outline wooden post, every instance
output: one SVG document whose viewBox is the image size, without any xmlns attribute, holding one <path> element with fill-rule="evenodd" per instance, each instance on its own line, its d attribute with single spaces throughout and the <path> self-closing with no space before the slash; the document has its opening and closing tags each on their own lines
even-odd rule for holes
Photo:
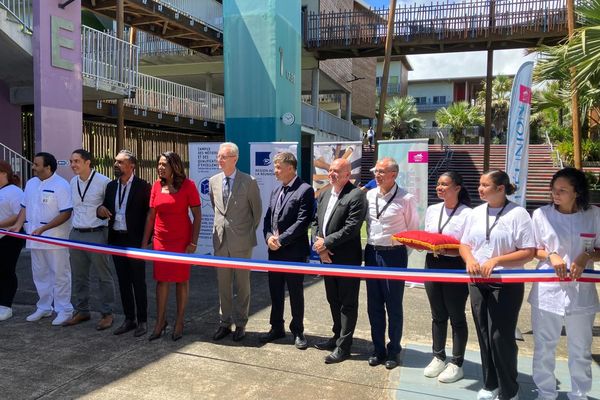
<svg viewBox="0 0 600 400">
<path fill-rule="evenodd" d="M 572 89 L 573 93 L 571 97 L 573 145 L 573 155 L 574 167 L 581 170 L 582 166 L 581 132 L 580 114 L 578 96 L 578 92 L 576 88 L 577 84 L 575 80 L 576 69 L 573 67 L 570 69 Z M 576 17 L 574 7 L 574 0 L 567 0 L 566 4 L 567 6 L 568 31 L 569 35 L 569 40 L 571 40 L 574 34 Z"/>
<path fill-rule="evenodd" d="M 390 0 L 390 4 L 386 38 L 384 62 L 381 83 L 381 87 L 379 107 L 379 113 L 377 117 L 377 127 L 375 137 L 375 160 L 377 159 L 378 149 L 378 143 L 382 138 L 386 105 L 387 89 L 389 75 L 389 71 L 394 32 L 394 20 L 396 5 L 396 0 Z"/>
<path fill-rule="evenodd" d="M 116 150 L 117 152 L 124 148 L 124 125 L 125 127 L 124 118 L 124 100 L 121 98 L 117 100 L 117 119 Z M 123 40 L 124 38 L 124 0 L 117 0 L 116 7 L 117 34 L 117 38 Z M 121 72 L 123 69 L 121 65 Z"/>
</svg>

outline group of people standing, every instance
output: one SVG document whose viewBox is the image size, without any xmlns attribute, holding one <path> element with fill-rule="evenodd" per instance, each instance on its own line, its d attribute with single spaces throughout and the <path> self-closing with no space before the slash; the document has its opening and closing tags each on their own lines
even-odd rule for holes
<svg viewBox="0 0 600 400">
<path fill-rule="evenodd" d="M 533 376 L 541 399 L 553 399 L 557 396 L 554 372 L 554 356 L 562 326 L 566 326 L 571 377 L 571 399 L 583 399 L 591 389 L 591 349 L 593 320 L 600 308 L 595 284 L 576 281 L 600 256 L 600 209 L 591 205 L 584 173 L 568 167 L 557 172 L 550 183 L 552 203 L 535 211 L 532 219 L 525 209 L 507 199 L 516 190 L 505 171 L 490 171 L 481 176 L 478 191 L 483 204 L 473 208 L 460 174 L 450 171 L 440 175 L 436 189 L 440 202 L 427 208 L 424 225 L 426 231 L 453 236 L 461 242 L 460 249 L 426 255 L 426 269 L 465 269 L 471 276 L 488 277 L 495 271 L 518 268 L 536 257 L 539 269 L 553 269 L 562 281 L 534 283 L 529 298 L 535 342 Z M 297 159 L 291 152 L 278 153 L 273 160 L 275 177 L 281 183 L 271 194 L 264 218 L 257 180 L 237 169 L 239 148 L 230 142 L 221 144 L 216 160 L 221 171 L 210 179 L 210 199 L 215 212 L 213 231 L 214 256 L 249 259 L 257 243 L 256 231 L 261 222 L 270 260 L 306 262 L 311 252 L 308 231 L 312 232 L 312 247 L 323 264 L 357 265 L 407 268 L 408 249 L 391 238 L 395 233 L 420 229 L 415 196 L 396 184 L 399 168 L 394 158 L 380 158 L 373 170 L 377 187 L 365 193 L 350 182 L 351 166 L 347 159 L 335 159 L 328 168 L 329 187 L 316 198 L 313 189 L 297 175 Z M 201 217 L 200 197 L 195 184 L 186 177 L 180 156 L 170 151 L 158 156 L 158 179 L 152 185 L 135 176 L 136 156 L 124 149 L 115 157 L 113 181 L 93 169 L 92 154 L 79 148 L 71 155 L 71 167 L 75 175 L 69 183 L 56 174 L 57 161 L 50 153 L 37 153 L 32 164 L 36 176 L 28 181 L 23 194 L 9 164 L 0 161 L 0 227 L 13 231 L 93 243 L 190 253 L 196 250 Z M 425 286 L 432 317 L 433 358 L 423 375 L 447 383 L 461 379 L 468 334 L 465 307 L 469 295 L 481 353 L 483 388 L 476 394 L 478 399 L 518 399 L 516 326 L 525 291 L 523 283 L 474 283 L 470 284 L 429 282 Z M 93 267 L 98 277 L 102 316 L 95 327 L 100 331 L 113 325 L 112 305 L 115 291 L 107 255 L 29 241 L 34 282 L 39 295 L 36 311 L 26 318 L 32 322 L 56 313 L 53 325 L 72 326 L 90 319 L 90 271 Z M 367 303 L 373 350 L 367 364 L 392 369 L 401 363 L 404 281 L 367 278 Z M 330 352 L 324 357 L 325 364 L 339 363 L 350 357 L 358 313 L 360 278 L 341 276 L 325 276 L 325 288 L 332 319 L 332 336 L 313 346 Z M 220 308 L 219 325 L 212 339 L 221 340 L 230 334 L 235 342 L 245 338 L 250 302 L 250 270 L 218 267 L 217 274 Z M 289 327 L 298 350 L 309 347 L 304 332 L 303 274 L 268 272 L 271 299 L 270 330 L 258 338 L 263 344 L 285 337 L 284 304 L 286 286 L 289 293 L 292 318 Z M 113 255 L 125 319 L 113 334 L 120 335 L 130 331 L 140 337 L 147 333 L 147 303 L 144 261 Z M 166 313 L 170 283 L 175 283 L 177 311 L 171 339 L 178 340 L 183 336 L 185 310 L 189 294 L 190 266 L 164 261 L 154 263 L 157 309 L 156 324 L 148 340 L 160 339 L 168 325 Z M 0 269 L 0 320 L 12 317 L 11 305 L 17 288 L 15 265 L 25 241 L 9 236 L 0 237 L 0 249 L 9 266 Z M 448 361 L 445 350 L 449 320 L 452 328 L 452 356 Z M 361 244 L 361 227 L 366 220 L 368 237 L 364 253 Z"/>
</svg>

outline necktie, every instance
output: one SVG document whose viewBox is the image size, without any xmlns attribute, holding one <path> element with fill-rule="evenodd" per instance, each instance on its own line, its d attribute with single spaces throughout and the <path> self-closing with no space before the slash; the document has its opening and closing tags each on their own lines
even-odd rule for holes
<svg viewBox="0 0 600 400">
<path fill-rule="evenodd" d="M 272 217 L 272 232 L 276 235 L 278 235 L 278 220 L 282 205 L 284 199 L 286 195 L 289 188 L 288 186 L 283 186 L 278 197 Z"/>
<path fill-rule="evenodd" d="M 225 184 L 223 188 L 223 201 L 225 206 L 227 206 L 228 201 L 231 194 L 231 190 L 230 183 L 231 178 L 229 177 L 224 178 L 226 179 Z"/>
</svg>

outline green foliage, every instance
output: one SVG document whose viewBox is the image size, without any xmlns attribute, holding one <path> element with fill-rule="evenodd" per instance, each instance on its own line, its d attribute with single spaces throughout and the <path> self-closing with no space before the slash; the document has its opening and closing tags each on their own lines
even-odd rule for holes
<svg viewBox="0 0 600 400">
<path fill-rule="evenodd" d="M 468 102 L 455 102 L 445 109 L 445 107 L 438 110 L 435 115 L 435 119 L 439 126 L 450 128 L 453 143 L 460 143 L 464 142 L 464 131 L 467 127 L 483 125 L 484 121 L 484 116 L 479 108 L 470 106 Z"/>
<path fill-rule="evenodd" d="M 600 143 L 596 141 L 588 139 L 584 139 L 581 144 L 582 150 L 582 156 L 581 154 L 582 161 L 600 161 Z M 561 142 L 557 145 L 557 149 L 561 155 L 561 156 L 566 165 L 573 165 L 573 143 L 571 139 Z"/>
<path fill-rule="evenodd" d="M 590 171 L 586 171 L 585 173 L 588 183 L 590 191 L 591 190 L 600 190 L 600 174 L 595 173 Z"/>
<path fill-rule="evenodd" d="M 385 117 L 384 122 L 390 130 L 390 135 L 392 139 L 403 139 L 416 137 L 424 125 L 424 120 L 417 117 L 417 111 L 414 98 L 408 96 L 406 97 L 394 97 L 386 106 Z"/>
</svg>

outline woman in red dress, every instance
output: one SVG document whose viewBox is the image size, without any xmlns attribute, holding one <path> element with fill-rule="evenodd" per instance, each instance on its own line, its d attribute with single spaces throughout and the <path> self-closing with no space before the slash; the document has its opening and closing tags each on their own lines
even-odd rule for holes
<svg viewBox="0 0 600 400">
<path fill-rule="evenodd" d="M 192 253 L 196 250 L 201 218 L 199 193 L 194 182 L 186 178 L 183 164 L 179 155 L 173 152 L 165 152 L 160 155 L 157 168 L 159 179 L 152 186 L 150 201 L 150 209 L 146 224 L 142 243 L 146 248 L 153 232 L 153 249 L 181 253 Z M 172 338 L 175 342 L 183 336 L 184 315 L 189 293 L 189 282 L 191 265 L 154 261 L 154 277 L 156 281 L 157 319 L 153 333 L 149 336 L 150 341 L 160 338 L 167 327 L 166 312 L 170 283 L 176 282 L 177 315 Z M 193 221 L 188 217 L 191 209 Z"/>
</svg>

